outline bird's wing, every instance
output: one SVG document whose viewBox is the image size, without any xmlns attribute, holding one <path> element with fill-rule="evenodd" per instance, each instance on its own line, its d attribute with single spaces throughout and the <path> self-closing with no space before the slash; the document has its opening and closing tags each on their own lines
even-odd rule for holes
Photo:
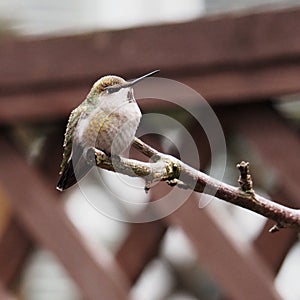
<svg viewBox="0 0 300 300">
<path fill-rule="evenodd" d="M 64 143 L 63 145 L 64 149 L 63 157 L 61 165 L 60 173 L 58 174 L 62 174 L 66 168 L 71 156 L 72 151 L 73 141 L 74 132 L 76 129 L 78 122 L 81 117 L 83 112 L 84 112 L 84 107 L 80 106 L 79 106 L 71 112 L 68 122 L 67 127 L 65 134 Z"/>
<path fill-rule="evenodd" d="M 82 157 L 83 149 L 79 144 L 76 144 L 76 140 L 74 140 L 75 131 L 77 128 L 78 123 L 80 119 L 85 113 L 85 107 L 82 105 L 72 111 L 69 118 L 67 128 L 65 134 L 63 159 L 61 164 L 61 168 L 60 172 L 61 176 L 58 182 L 57 187 L 58 190 L 62 191 L 72 186 L 86 174 L 91 168 L 91 166 L 87 164 L 84 158 Z"/>
</svg>

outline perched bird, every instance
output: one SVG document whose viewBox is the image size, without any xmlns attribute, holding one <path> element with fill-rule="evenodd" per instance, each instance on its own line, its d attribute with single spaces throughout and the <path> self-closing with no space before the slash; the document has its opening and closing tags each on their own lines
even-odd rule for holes
<svg viewBox="0 0 300 300">
<path fill-rule="evenodd" d="M 60 172 L 61 176 L 57 185 L 57 189 L 62 191 L 72 186 L 78 181 L 91 169 L 91 165 L 86 162 L 86 153 L 89 148 L 94 147 L 103 151 L 109 155 L 120 155 L 125 149 L 129 147 L 134 137 L 142 115 L 134 96 L 133 91 L 133 86 L 145 78 L 158 72 L 158 69 L 132 81 L 126 81 L 120 77 L 112 75 L 105 76 L 96 81 L 86 98 L 78 107 L 71 112 L 65 134 L 63 159 Z"/>
</svg>

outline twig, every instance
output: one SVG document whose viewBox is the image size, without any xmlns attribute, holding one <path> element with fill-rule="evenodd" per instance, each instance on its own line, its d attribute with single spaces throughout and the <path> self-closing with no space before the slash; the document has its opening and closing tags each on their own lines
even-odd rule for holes
<svg viewBox="0 0 300 300">
<path fill-rule="evenodd" d="M 250 173 L 250 169 L 249 162 L 242 161 L 241 163 L 237 164 L 237 168 L 238 168 L 240 172 L 240 176 L 238 180 L 239 184 L 240 184 L 241 190 L 247 193 L 254 195 L 253 184 L 253 182 Z"/>
<path fill-rule="evenodd" d="M 90 149 L 90 159 L 96 159 L 96 165 L 101 168 L 135 177 L 142 177 L 146 180 L 146 184 L 156 181 L 165 181 L 172 186 L 175 185 L 180 188 L 191 189 L 197 192 L 209 194 L 230 203 L 250 210 L 275 221 L 276 225 L 270 229 L 270 232 L 275 232 L 282 228 L 295 228 L 300 229 L 300 211 L 297 209 L 292 209 L 274 202 L 254 193 L 252 180 L 249 171 L 249 163 L 241 162 L 238 166 L 241 173 L 239 180 L 241 188 L 235 187 L 222 182 L 209 176 L 204 173 L 194 169 L 173 156 L 164 154 L 159 152 L 140 140 L 135 138 L 133 146 L 142 153 L 152 160 L 148 163 L 122 157 L 108 156 L 103 152 L 94 148 Z"/>
</svg>

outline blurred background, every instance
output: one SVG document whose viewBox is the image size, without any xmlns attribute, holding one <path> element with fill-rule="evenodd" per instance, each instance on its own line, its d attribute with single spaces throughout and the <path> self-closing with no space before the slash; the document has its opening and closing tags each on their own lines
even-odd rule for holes
<svg viewBox="0 0 300 300">
<path fill-rule="evenodd" d="M 235 166 L 243 159 L 250 161 L 256 192 L 291 207 L 300 207 L 299 191 L 300 46 L 300 1 L 276 0 L 201 0 L 106 1 L 98 0 L 74 1 L 20 0 L 0 1 L 0 149 L 1 153 L 0 164 L 0 298 L 33 300 L 62 299 L 137 299 L 141 300 L 212 299 L 300 299 L 300 288 L 298 283 L 300 248 L 297 231 L 283 230 L 275 234 L 267 233 L 273 223 L 258 215 L 218 200 L 207 200 L 203 206 L 195 194 L 178 210 L 164 219 L 144 224 L 131 224 L 115 220 L 97 211 L 77 186 L 62 194 L 55 191 L 62 151 L 63 136 L 69 113 L 84 99 L 94 81 L 103 75 L 113 73 L 129 79 L 160 67 L 162 76 L 187 84 L 206 99 L 218 117 L 224 131 L 227 147 L 227 157 L 224 181 L 237 186 L 238 173 Z M 155 200 L 171 189 L 160 183 L 149 194 L 145 194 L 142 179 L 129 179 L 101 170 L 102 183 L 97 182 L 98 174 L 92 173 L 83 180 L 84 191 L 99 197 L 102 206 L 122 216 L 141 213 L 131 211 L 115 199 L 144 203 Z M 180 121 L 189 131 L 198 147 L 201 170 L 208 171 L 211 166 L 211 153 L 205 132 L 185 110 L 157 101 L 139 101 L 143 113 L 161 113 Z M 175 129 L 166 128 L 162 135 L 147 135 L 142 138 L 159 150 L 178 156 L 175 140 L 180 143 L 182 138 Z M 195 110 L 201 108 L 195 99 L 182 99 L 182 106 L 188 105 Z M 224 157 L 220 147 L 220 160 Z"/>
<path fill-rule="evenodd" d="M 264 0 L 260 1 L 256 0 L 238 0 L 234 1 L 216 0 L 207 1 L 201 0 L 190 0 L 186 2 L 178 0 L 174 1 L 167 0 L 161 1 L 156 0 L 149 3 L 133 0 L 123 1 L 115 0 L 107 2 L 95 0 L 81 1 L 73 1 L 67 0 L 62 2 L 52 1 L 39 1 L 35 0 L 23 1 L 13 0 L 15 1 L 0 1 L 2 25 L 3 30 L 12 31 L 19 35 L 42 35 L 53 36 L 70 34 L 83 33 L 93 30 L 114 29 L 118 29 L 148 25 L 183 22 L 195 19 L 203 16 L 220 14 L 225 12 L 234 13 L 246 13 L 250 10 L 268 10 L 300 5 L 298 0 Z"/>
</svg>

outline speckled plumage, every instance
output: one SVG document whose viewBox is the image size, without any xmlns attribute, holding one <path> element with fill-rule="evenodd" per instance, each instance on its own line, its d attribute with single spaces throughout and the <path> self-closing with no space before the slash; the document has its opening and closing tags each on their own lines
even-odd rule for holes
<svg viewBox="0 0 300 300">
<path fill-rule="evenodd" d="M 62 174 L 66 167 L 72 151 L 72 144 L 74 132 L 76 128 L 78 121 L 80 118 L 81 114 L 85 111 L 85 106 L 87 105 L 82 104 L 72 111 L 69 117 L 65 135 L 63 147 L 64 147 L 63 158 L 61 165 L 60 175 L 61 174 Z"/>
<path fill-rule="evenodd" d="M 129 146 L 133 139 L 141 118 L 141 113 L 133 95 L 133 87 L 129 87 L 118 89 L 122 84 L 126 84 L 125 80 L 117 76 L 105 76 L 98 80 L 93 86 L 87 97 L 70 115 L 67 127 L 65 134 L 63 158 L 60 171 L 61 177 L 57 187 L 60 191 L 69 187 L 86 174 L 90 168 L 86 163 L 84 157 L 86 150 L 91 147 L 95 147 L 104 151 L 109 154 L 120 154 Z M 109 92 L 108 87 L 118 88 Z"/>
</svg>

